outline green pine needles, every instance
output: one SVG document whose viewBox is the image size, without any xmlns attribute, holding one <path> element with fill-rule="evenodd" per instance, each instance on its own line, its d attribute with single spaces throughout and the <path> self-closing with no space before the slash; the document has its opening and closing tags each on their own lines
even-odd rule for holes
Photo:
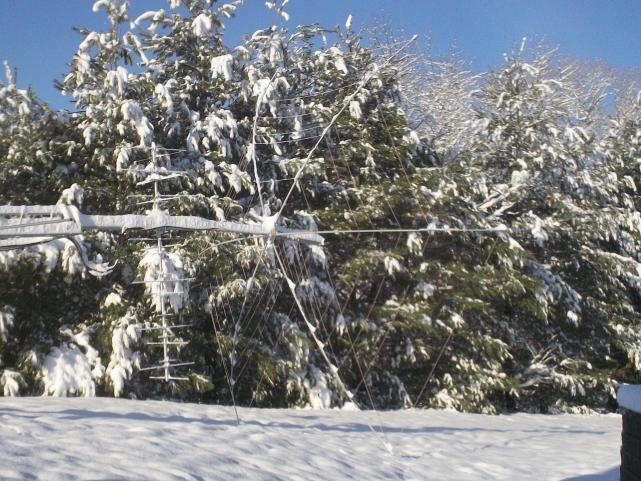
<svg viewBox="0 0 641 481">
<path fill-rule="evenodd" d="M 94 233 L 79 240 L 98 261 L 118 262 L 113 273 L 100 279 L 88 275 L 72 242 L 62 239 L 0 255 L 0 385 L 5 395 L 108 395 L 267 407 L 333 407 L 353 403 L 362 408 L 433 407 L 492 413 L 509 411 L 576 412 L 613 409 L 613 393 L 619 382 L 638 382 L 641 365 L 641 281 L 639 187 L 641 104 L 634 82 L 612 94 L 612 82 L 600 71 L 559 59 L 555 51 L 522 49 L 507 57 L 503 66 L 485 76 L 471 74 L 457 56 L 440 61 L 428 58 L 411 42 L 372 46 L 350 28 L 327 30 L 318 26 L 270 27 L 246 37 L 240 46 L 225 45 L 222 33 L 226 19 L 242 13 L 241 1 L 170 0 L 170 7 L 131 18 L 126 1 L 102 0 L 94 7 L 111 22 L 105 32 L 78 30 L 83 38 L 60 88 L 76 102 L 74 112 L 52 110 L 31 91 L 18 89 L 9 70 L 0 90 L 0 181 L 4 205 L 74 203 L 90 214 L 145 213 L 151 186 L 138 185 L 152 165 L 151 144 L 158 146 L 161 167 L 185 173 L 164 183 L 162 194 L 177 194 L 162 205 L 173 214 L 243 222 L 265 222 L 279 211 L 282 226 L 320 231 L 327 241 L 322 247 L 285 239 L 237 238 L 230 234 L 176 233 L 167 236 L 168 254 L 161 262 L 151 256 L 142 235 Z M 135 282 L 157 278 L 159 262 L 175 277 L 167 308 L 185 328 L 175 334 L 190 343 L 179 349 L 180 359 L 195 362 L 181 371 L 187 381 L 155 382 L 141 368 L 157 364 L 160 352 L 147 344 L 158 325 L 153 285 Z"/>
</svg>

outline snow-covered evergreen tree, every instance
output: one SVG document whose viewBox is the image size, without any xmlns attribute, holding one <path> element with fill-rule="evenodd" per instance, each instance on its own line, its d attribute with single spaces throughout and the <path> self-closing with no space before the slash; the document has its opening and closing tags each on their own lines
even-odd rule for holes
<svg viewBox="0 0 641 481">
<path fill-rule="evenodd" d="M 364 407 L 432 406 L 487 412 L 514 409 L 551 411 L 603 408 L 617 381 L 637 379 L 640 364 L 638 327 L 639 299 L 639 96 L 631 87 L 608 119 L 605 99 L 610 85 L 601 71 L 558 60 L 553 51 L 516 52 L 488 76 L 472 75 L 457 55 L 443 61 L 430 59 L 408 73 L 407 41 L 367 48 L 348 20 L 344 28 L 299 27 L 294 30 L 274 26 L 256 31 L 236 47 L 224 44 L 224 23 L 242 10 L 242 1 L 172 0 L 153 11 L 131 15 L 128 1 L 98 0 L 93 9 L 110 21 L 106 31 L 79 30 L 83 37 L 61 87 L 75 102 L 75 112 L 53 112 L 29 90 L 19 90 L 9 69 L 0 90 L 0 181 L 6 202 L 16 204 L 75 204 L 88 213 L 143 213 L 151 208 L 149 178 L 164 173 L 162 208 L 172 213 L 321 231 L 327 242 L 322 247 L 280 238 L 242 240 L 222 234 L 173 234 L 162 256 L 134 233 L 88 235 L 74 242 L 63 238 L 17 251 L 0 251 L 0 280 L 6 287 L 0 296 L 0 386 L 5 394 L 108 395 L 232 402 L 263 406 L 338 406 L 350 401 Z M 141 368 L 155 364 L 160 354 L 147 344 L 158 326 L 159 292 L 167 293 L 165 308 L 190 328 L 175 334 L 191 342 L 175 354 L 196 364 L 183 371 L 188 380 L 165 384 L 151 381 Z M 112 275 L 99 279 L 89 276 L 82 259 L 117 263 Z M 286 4 L 267 3 L 279 19 L 287 20 Z"/>
<path fill-rule="evenodd" d="M 342 176 L 350 167 L 373 183 L 400 165 L 385 137 L 374 134 L 388 121 L 393 129 L 392 141 L 401 145 L 407 130 L 396 125 L 395 88 L 390 58 L 376 61 L 353 33 L 332 32 L 316 27 L 301 27 L 292 33 L 276 27 L 258 31 L 233 50 L 222 44 L 223 21 L 234 14 L 241 1 L 220 6 L 215 2 L 192 1 L 170 4 L 170 11 L 158 10 L 129 19 L 126 3 L 102 1 L 93 8 L 106 11 L 112 28 L 105 32 L 86 32 L 62 88 L 73 96 L 80 114 L 71 117 L 71 131 L 76 131 L 87 175 L 83 181 L 94 188 L 85 195 L 85 207 L 96 212 L 129 212 L 145 209 L 136 205 L 135 186 L 149 169 L 152 144 L 163 167 L 188 173 L 170 183 L 168 189 L 185 195 L 166 204 L 171 211 L 221 219 L 250 219 L 261 222 L 282 209 L 281 223 L 313 227 L 320 216 L 312 211 L 326 208 L 350 183 Z M 182 276 L 195 278 L 178 311 L 194 324 L 186 335 L 192 342 L 180 355 L 197 362 L 191 382 L 171 385 L 171 395 L 199 399 L 231 399 L 224 375 L 228 369 L 240 401 L 282 405 L 307 403 L 326 406 L 346 400 L 348 395 L 333 368 L 344 356 L 325 353 L 319 338 L 330 338 L 335 324 L 341 322 L 336 295 L 328 281 L 322 249 L 302 250 L 293 243 L 269 245 L 254 241 L 220 246 L 221 238 L 195 235 L 183 240 L 172 252 L 172 265 Z M 153 326 L 153 300 L 133 281 L 137 274 L 146 278 L 160 260 L 145 256 L 138 267 L 132 259 L 143 245 L 120 236 L 106 238 L 119 265 L 99 300 L 102 325 L 96 333 L 107 366 L 103 387 L 117 395 L 153 395 L 165 389 L 134 373 L 138 367 L 153 363 L 154 353 L 142 346 L 139 326 Z M 290 273 L 308 310 L 321 298 L 330 307 L 313 321 L 332 323 L 311 333 L 301 313 L 290 309 L 295 303 L 277 269 L 276 251 L 295 269 L 301 259 L 313 259 L 310 271 Z M 338 113 L 336 124 L 322 144 L 306 159 L 326 125 Z M 330 167 L 329 156 L 342 156 L 346 151 L 355 164 Z M 303 165 L 296 189 L 288 196 L 293 177 Z M 363 129 L 363 112 L 374 119 Z"/>
<path fill-rule="evenodd" d="M 0 255 L 0 276 L 4 286 L 1 297 L 2 315 L 0 342 L 0 369 L 4 369 L 0 380 L 6 395 L 41 392 L 40 379 L 46 390 L 59 394 L 68 392 L 60 385 L 67 385 L 79 392 L 93 394 L 94 380 L 102 377 L 100 361 L 85 335 L 94 328 L 90 313 L 96 308 L 94 296 L 99 288 L 97 280 L 90 276 L 82 260 L 92 248 L 86 240 L 57 239 L 53 241 L 16 251 L 3 251 Z M 32 91 L 17 88 L 14 74 L 6 65 L 6 84 L 0 84 L 0 155 L 2 162 L 0 177 L 4 202 L 21 204 L 81 203 L 83 189 L 74 181 L 80 181 L 81 173 L 73 151 L 74 139 L 68 128 L 69 117 L 65 112 L 55 113 L 37 99 Z M 66 359 L 79 369 L 66 369 L 60 359 Z"/>
<path fill-rule="evenodd" d="M 405 106 L 412 126 L 427 145 L 432 153 L 443 162 L 448 162 L 447 156 L 455 156 L 468 147 L 468 142 L 472 139 L 478 124 L 474 120 L 475 93 L 482 79 L 481 75 L 472 73 L 460 53 L 454 50 L 447 58 L 434 58 L 427 46 L 427 53 L 419 52 L 407 72 L 401 76 L 401 89 Z"/>
<path fill-rule="evenodd" d="M 505 67 L 492 75 L 482 90 L 479 114 L 483 126 L 478 143 L 470 154 L 472 165 L 478 163 L 486 174 L 487 200 L 480 206 L 489 216 L 501 219 L 511 228 L 511 239 L 518 247 L 522 272 L 536 283 L 532 292 L 542 315 L 538 318 L 512 317 L 505 327 L 511 336 L 512 374 L 519 381 L 521 404 L 532 407 L 568 409 L 572 406 L 603 404 L 613 389 L 608 373 L 617 337 L 611 324 L 618 315 L 626 317 L 624 305 L 634 310 L 635 296 L 624 284 L 631 259 L 619 243 L 622 237 L 636 236 L 631 224 L 638 213 L 618 209 L 609 165 L 604 162 L 593 118 L 579 107 L 596 99 L 585 97 L 578 103 L 572 68 L 559 67 L 552 52 L 538 53 L 529 61 L 522 51 L 507 59 Z M 520 344 L 516 339 L 528 340 Z"/>
</svg>

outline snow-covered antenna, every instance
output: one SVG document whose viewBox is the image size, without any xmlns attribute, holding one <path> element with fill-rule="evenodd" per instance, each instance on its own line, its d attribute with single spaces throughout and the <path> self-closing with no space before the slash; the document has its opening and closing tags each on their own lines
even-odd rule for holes
<svg viewBox="0 0 641 481">
<path fill-rule="evenodd" d="M 313 231 L 290 229 L 276 224 L 275 219 L 262 216 L 259 223 L 249 223 L 210 220 L 195 216 L 172 216 L 162 209 L 162 203 L 181 197 L 181 195 L 161 195 L 161 183 L 176 178 L 187 176 L 186 172 L 168 169 L 158 165 L 158 153 L 156 145 L 151 145 L 152 169 L 131 170 L 136 174 L 146 177 L 137 186 L 153 184 L 154 192 L 152 199 L 138 204 L 151 204 L 153 208 L 144 215 L 86 215 L 75 206 L 62 204 L 43 206 L 0 206 L 0 250 L 10 250 L 24 248 L 53 241 L 60 238 L 68 238 L 73 242 L 89 272 L 97 276 L 105 276 L 113 270 L 113 266 L 91 262 L 82 243 L 77 237 L 85 231 L 101 231 L 121 233 L 130 230 L 140 230 L 151 232 L 151 236 L 142 236 L 137 240 L 153 241 L 159 267 L 157 277 L 133 282 L 139 284 L 150 285 L 160 319 L 159 326 L 146 328 L 144 330 L 161 332 L 159 339 L 146 344 L 163 348 L 162 361 L 158 365 L 142 368 L 141 371 L 161 371 L 163 375 L 150 377 L 166 381 L 188 379 L 172 375 L 175 368 L 193 365 L 193 362 L 183 362 L 171 357 L 170 352 L 188 343 L 174 335 L 174 330 L 190 326 L 182 323 L 173 324 L 168 321 L 178 315 L 174 306 L 169 313 L 167 306 L 169 299 L 184 292 L 168 291 L 167 286 L 179 283 L 184 288 L 189 279 L 178 279 L 170 275 L 165 266 L 168 254 L 163 243 L 165 233 L 179 231 L 216 232 L 236 235 L 238 240 L 261 237 L 267 241 L 280 237 L 311 244 L 323 245 L 324 239 Z"/>
<path fill-rule="evenodd" d="M 136 281 L 143 284 L 152 284 L 152 294 L 155 288 L 157 298 L 155 303 L 160 319 L 160 327 L 148 329 L 160 332 L 160 340 L 146 342 L 147 346 L 162 346 L 163 356 L 160 364 L 150 367 L 142 368 L 141 371 L 161 371 L 163 375 L 155 376 L 150 376 L 150 379 L 158 379 L 167 382 L 174 380 L 188 380 L 188 378 L 173 376 L 174 369 L 193 365 L 193 362 L 184 362 L 170 357 L 170 352 L 189 343 L 174 336 L 173 330 L 189 327 L 189 324 L 171 324 L 169 319 L 177 317 L 177 312 L 169 313 L 167 309 L 168 297 L 178 294 L 174 292 L 168 292 L 164 287 L 169 283 L 181 282 L 183 288 L 190 279 L 175 279 L 169 276 L 165 268 L 165 260 L 166 254 L 163 242 L 163 236 L 168 227 L 159 227 L 155 232 L 155 240 L 156 256 L 159 267 L 159 277 L 149 280 Z M 172 196 L 160 196 L 160 183 L 185 174 L 182 172 L 160 169 L 157 160 L 157 149 L 155 143 L 151 143 L 153 171 L 144 171 L 148 178 L 137 184 L 144 185 L 153 182 L 154 192 L 151 215 L 162 214 L 161 203 L 176 197 Z"/>
</svg>

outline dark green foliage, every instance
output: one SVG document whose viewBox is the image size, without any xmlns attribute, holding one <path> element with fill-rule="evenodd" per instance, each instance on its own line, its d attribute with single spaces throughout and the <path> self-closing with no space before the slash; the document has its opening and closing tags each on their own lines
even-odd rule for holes
<svg viewBox="0 0 641 481">
<path fill-rule="evenodd" d="M 53 112 L 30 92 L 0 85 L 0 186 L 5 204 L 53 204 L 72 183 L 84 188 L 83 210 L 90 213 L 144 213 L 151 187 L 138 185 L 155 149 L 161 166 L 187 173 L 163 184 L 163 194 L 183 194 L 162 206 L 172 213 L 259 223 L 282 210 L 281 225 L 327 232 L 323 249 L 281 239 L 236 241 L 228 234 L 170 234 L 170 265 L 177 276 L 193 278 L 170 311 L 190 326 L 176 335 L 191 342 L 173 354 L 196 364 L 182 371 L 188 380 L 163 384 L 138 369 L 158 363 L 159 350 L 145 344 L 159 324 L 152 289 L 133 281 L 147 278 L 156 266 L 138 233 L 87 235 L 82 241 L 92 254 L 118 263 L 112 274 L 100 280 L 87 275 L 72 244 L 65 241 L 0 255 L 0 366 L 5 394 L 75 394 L 82 393 L 272 407 L 341 405 L 350 399 L 365 408 L 443 407 L 482 412 L 607 410 L 617 381 L 637 381 L 641 364 L 638 314 L 641 300 L 640 217 L 638 209 L 639 99 L 622 101 L 607 129 L 595 99 L 577 94 L 577 71 L 558 66 L 553 53 L 540 53 L 528 60 L 522 51 L 481 83 L 459 71 L 456 62 L 427 77 L 425 89 L 443 109 L 425 106 L 427 127 L 410 128 L 422 112 L 409 103 L 402 56 L 378 55 L 353 34 L 304 25 L 293 32 L 274 27 L 257 32 L 236 49 L 222 43 L 222 20 L 234 14 L 236 6 L 189 0 L 181 11 L 159 12 L 129 29 L 126 5 L 114 0 L 105 6 L 111 27 L 102 33 L 79 30 L 84 39 L 60 88 L 72 95 L 79 113 Z M 92 373 L 61 384 L 48 366 L 61 352 Z M 428 228 L 422 232 L 352 232 Z M 60 201 L 78 202 L 71 189 Z M 256 153 L 251 150 L 256 112 Z M 259 196 L 254 170 L 254 158 L 261 187 Z M 320 134 L 340 111 L 320 143 Z"/>
</svg>

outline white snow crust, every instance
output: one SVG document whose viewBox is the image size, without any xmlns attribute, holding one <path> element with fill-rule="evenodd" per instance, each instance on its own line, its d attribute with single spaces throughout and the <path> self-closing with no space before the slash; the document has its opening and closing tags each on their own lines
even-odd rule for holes
<svg viewBox="0 0 641 481">
<path fill-rule="evenodd" d="M 229 480 L 402 480 L 441 481 L 516 480 L 615 481 L 619 475 L 620 415 L 528 415 L 495 416 L 463 414 L 450 411 L 410 410 L 389 412 L 239 409 L 242 424 L 237 427 L 232 408 L 178 403 L 97 398 L 6 398 L 0 400 L 0 480 Z M 378 431 L 382 425 L 385 435 L 371 432 L 370 424 Z M 393 447 L 392 453 L 383 446 L 385 442 Z"/>
<path fill-rule="evenodd" d="M 617 392 L 617 401 L 620 407 L 637 413 L 641 413 L 641 385 L 622 385 Z"/>
</svg>

